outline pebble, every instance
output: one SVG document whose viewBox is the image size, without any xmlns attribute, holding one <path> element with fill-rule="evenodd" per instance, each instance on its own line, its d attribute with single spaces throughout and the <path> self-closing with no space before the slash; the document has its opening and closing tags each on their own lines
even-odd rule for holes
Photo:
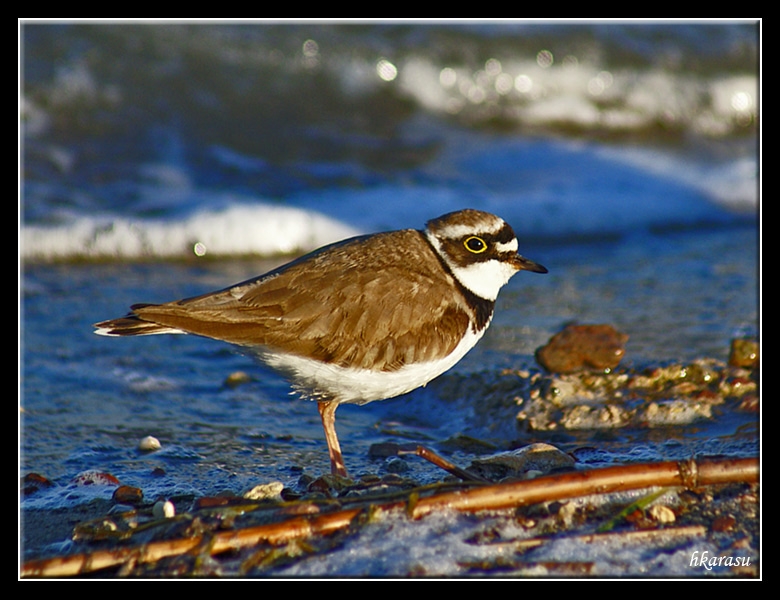
<svg viewBox="0 0 780 600">
<path fill-rule="evenodd" d="M 737 521 L 733 515 L 723 515 L 716 517 L 712 523 L 712 530 L 716 532 L 725 532 L 733 530 L 737 526 Z"/>
<path fill-rule="evenodd" d="M 281 494 L 284 487 L 283 483 L 277 481 L 265 484 L 261 484 L 254 487 L 242 495 L 244 498 L 252 500 L 265 500 L 269 499 L 276 500 L 281 500 Z"/>
<path fill-rule="evenodd" d="M 227 376 L 224 382 L 225 386 L 233 388 L 246 383 L 250 382 L 252 379 L 250 375 L 243 371 L 236 371 Z"/>
<path fill-rule="evenodd" d="M 23 495 L 28 495 L 36 492 L 41 489 L 53 486 L 53 483 L 49 480 L 41 475 L 36 473 L 29 473 L 21 479 L 21 491 Z"/>
<path fill-rule="evenodd" d="M 623 407 L 615 404 L 610 404 L 602 406 L 591 406 L 587 404 L 580 404 L 566 410 L 558 422 L 565 430 L 575 430 L 616 428 L 623 427 L 629 424 L 632 415 L 630 411 Z"/>
<path fill-rule="evenodd" d="M 731 366 L 722 361 L 709 358 L 702 358 L 686 363 L 676 363 L 639 371 L 617 369 L 607 372 L 583 371 L 574 373 L 542 375 L 530 386 L 518 382 L 507 394 L 516 393 L 516 405 L 522 407 L 514 414 L 522 427 L 537 431 L 619 428 L 627 426 L 652 427 L 689 424 L 697 421 L 713 419 L 715 407 L 736 400 L 738 410 L 756 412 L 760 409 L 759 388 L 755 369 Z"/>
<path fill-rule="evenodd" d="M 386 467 L 389 473 L 405 473 L 409 471 L 410 467 L 407 461 L 397 457 L 393 457 L 388 460 Z"/>
<path fill-rule="evenodd" d="M 119 485 L 119 480 L 113 475 L 95 470 L 88 470 L 80 473 L 73 478 L 72 483 L 79 486 L 86 485 Z"/>
<path fill-rule="evenodd" d="M 527 446 L 507 452 L 502 452 L 483 459 L 475 459 L 468 470 L 474 472 L 487 479 L 498 480 L 507 477 L 536 476 L 560 469 L 574 467 L 576 461 L 570 455 L 552 445 L 544 443 L 534 443 Z"/>
<path fill-rule="evenodd" d="M 648 514 L 652 520 L 658 523 L 668 524 L 669 523 L 674 523 L 676 519 L 675 513 L 669 507 L 662 505 L 653 505 L 648 509 Z"/>
<path fill-rule="evenodd" d="M 536 351 L 536 361 L 549 372 L 560 373 L 570 373 L 586 369 L 608 370 L 617 367 L 625 353 L 625 345 L 629 336 L 620 332 L 610 325 L 602 324 L 600 325 L 569 325 L 551 338 L 547 344 Z"/>
<path fill-rule="evenodd" d="M 650 402 L 639 418 L 650 426 L 686 425 L 702 419 L 707 420 L 712 418 L 712 403 L 704 402 L 693 402 L 681 399 L 674 399 L 664 401 Z"/>
<path fill-rule="evenodd" d="M 154 518 L 172 518 L 176 513 L 174 504 L 168 500 L 160 500 L 154 504 L 152 511 Z"/>
<path fill-rule="evenodd" d="M 756 340 L 746 339 L 734 339 L 731 341 L 729 361 L 730 366 L 745 368 L 753 368 L 757 366 L 759 362 L 759 344 Z"/>
<path fill-rule="evenodd" d="M 150 452 L 158 450 L 161 448 L 161 444 L 159 440 L 152 436 L 146 436 L 139 441 L 138 448 L 139 450 L 145 452 Z"/>
<path fill-rule="evenodd" d="M 313 480 L 307 487 L 307 491 L 314 492 L 320 492 L 325 494 L 338 493 L 354 483 L 351 479 L 343 477 L 339 475 L 326 473 Z"/>
<path fill-rule="evenodd" d="M 143 493 L 141 489 L 133 486 L 121 485 L 113 492 L 112 499 L 116 502 L 122 504 L 137 505 L 143 503 Z"/>
</svg>

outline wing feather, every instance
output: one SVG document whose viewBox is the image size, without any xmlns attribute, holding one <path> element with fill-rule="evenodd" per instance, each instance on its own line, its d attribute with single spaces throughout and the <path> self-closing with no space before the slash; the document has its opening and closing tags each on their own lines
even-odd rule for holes
<svg viewBox="0 0 780 600">
<path fill-rule="evenodd" d="M 148 330 L 176 330 L 218 339 L 245 346 L 314 357 L 344 366 L 356 363 L 363 367 L 392 371 L 412 362 L 431 360 L 451 351 L 469 326 L 469 307 L 458 294 L 441 292 L 452 289 L 451 277 L 442 270 L 434 253 L 419 231 L 405 230 L 351 240 L 326 248 L 265 275 L 213 293 L 160 305 L 135 305 L 132 314 L 122 318 L 157 325 Z M 105 328 L 113 322 L 99 324 Z"/>
</svg>

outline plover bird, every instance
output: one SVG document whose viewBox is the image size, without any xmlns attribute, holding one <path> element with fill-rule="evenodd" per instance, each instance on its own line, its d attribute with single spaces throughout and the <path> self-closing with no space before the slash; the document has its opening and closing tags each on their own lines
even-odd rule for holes
<svg viewBox="0 0 780 600">
<path fill-rule="evenodd" d="M 188 333 L 226 341 L 249 350 L 272 368 L 284 375 L 296 391 L 317 403 L 325 433 L 333 473 L 347 476 L 335 428 L 335 410 L 341 403 L 363 403 L 395 397 L 423 386 L 455 365 L 482 337 L 492 318 L 498 292 L 520 269 L 545 274 L 548 269 L 518 254 L 518 242 L 512 229 L 503 219 L 486 212 L 466 208 L 428 221 L 424 230 L 408 229 L 355 237 L 322 248 L 263 275 L 211 293 L 162 304 L 133 304 L 128 315 L 95 324 L 97 334 L 112 336 Z"/>
</svg>

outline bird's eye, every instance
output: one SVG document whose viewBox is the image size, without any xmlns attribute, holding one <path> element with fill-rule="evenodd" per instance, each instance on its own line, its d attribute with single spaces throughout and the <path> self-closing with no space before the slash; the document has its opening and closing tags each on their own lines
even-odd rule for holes
<svg viewBox="0 0 780 600">
<path fill-rule="evenodd" d="M 464 241 L 464 245 L 466 249 L 473 253 L 478 254 L 484 252 L 488 247 L 484 240 L 479 237 L 475 236 L 471 236 Z"/>
</svg>

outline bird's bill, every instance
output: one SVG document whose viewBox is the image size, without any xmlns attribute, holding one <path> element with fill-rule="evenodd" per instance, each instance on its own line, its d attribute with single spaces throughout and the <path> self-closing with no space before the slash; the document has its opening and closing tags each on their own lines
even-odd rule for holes
<svg viewBox="0 0 780 600">
<path fill-rule="evenodd" d="M 513 262 L 514 266 L 519 270 L 525 270 L 537 273 L 546 273 L 548 272 L 547 268 L 538 263 L 535 262 L 518 254 L 515 258 Z"/>
</svg>

